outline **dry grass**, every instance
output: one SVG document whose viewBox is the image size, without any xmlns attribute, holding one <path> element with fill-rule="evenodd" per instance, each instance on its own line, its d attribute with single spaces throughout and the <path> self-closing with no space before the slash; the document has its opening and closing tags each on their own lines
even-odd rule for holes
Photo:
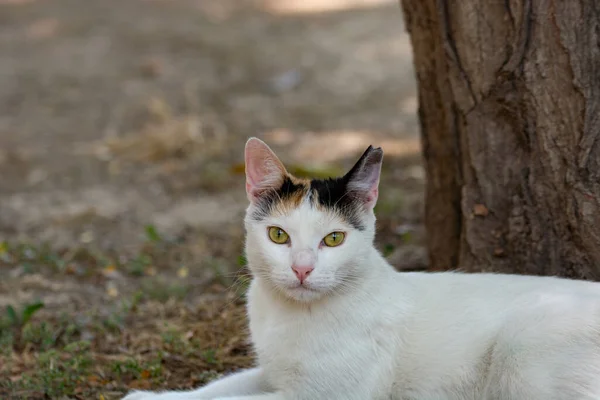
<svg viewBox="0 0 600 400">
<path fill-rule="evenodd" d="M 78 278 L 80 288 L 106 284 L 120 270 L 119 280 L 130 280 L 126 288 L 142 288 L 111 293 L 109 288 L 102 306 L 101 294 L 86 290 L 84 302 L 96 304 L 94 308 L 59 309 L 52 306 L 52 296 L 49 291 L 65 296 L 73 303 L 82 302 L 69 284 L 58 284 L 60 274 L 66 281 L 73 272 L 66 268 L 59 270 L 66 253 L 55 253 L 50 250 L 4 244 L 1 253 L 5 266 L 28 265 L 36 270 L 25 274 L 36 274 L 36 287 L 44 289 L 46 305 L 26 322 L 20 317 L 26 304 L 9 304 L 0 316 L 0 398 L 36 399 L 55 398 L 118 398 L 131 388 L 190 388 L 200 385 L 224 372 L 251 365 L 252 359 L 248 343 L 245 310 L 241 299 L 244 288 L 243 280 L 238 280 L 230 291 L 215 279 L 206 281 L 193 304 L 185 301 L 187 289 L 181 284 L 182 292 L 173 289 L 173 281 L 155 281 L 151 287 L 143 284 L 150 278 L 127 272 L 127 268 L 111 266 L 100 268 L 103 263 L 99 256 L 87 255 L 88 263 L 95 266 L 93 271 Z M 183 275 L 181 269 L 177 271 L 181 278 L 189 278 L 187 270 Z M 51 276 L 53 280 L 47 280 L 44 276 Z"/>
<path fill-rule="evenodd" d="M 175 115 L 170 107 L 163 99 L 155 97 L 148 102 L 146 123 L 144 127 L 138 131 L 119 136 L 110 137 L 98 144 L 95 150 L 97 155 L 102 158 L 115 158 L 148 163 L 157 163 L 172 159 L 187 159 L 198 156 L 209 157 L 223 150 L 229 138 L 225 129 L 216 118 L 202 117 L 195 115 Z"/>
</svg>

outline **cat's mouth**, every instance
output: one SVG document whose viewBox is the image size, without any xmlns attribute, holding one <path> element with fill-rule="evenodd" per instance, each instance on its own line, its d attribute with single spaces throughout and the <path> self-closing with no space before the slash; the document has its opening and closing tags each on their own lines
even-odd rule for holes
<svg viewBox="0 0 600 400">
<path fill-rule="evenodd" d="M 303 292 L 308 291 L 313 292 L 317 292 L 317 290 L 316 289 L 311 287 L 310 284 L 306 283 L 301 283 L 297 283 L 289 286 L 288 289 L 289 290 Z"/>
<path fill-rule="evenodd" d="M 327 291 L 322 288 L 306 282 L 301 283 L 299 282 L 287 282 L 287 284 L 279 286 L 281 291 L 288 297 L 295 300 L 303 302 L 309 302 L 317 299 L 322 297 Z"/>
</svg>

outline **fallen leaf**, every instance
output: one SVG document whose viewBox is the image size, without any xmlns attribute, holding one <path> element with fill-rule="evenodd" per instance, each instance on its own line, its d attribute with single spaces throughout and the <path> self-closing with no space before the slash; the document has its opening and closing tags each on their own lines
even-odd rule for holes
<svg viewBox="0 0 600 400">
<path fill-rule="evenodd" d="M 116 270 L 116 266 L 112 264 L 109 265 L 104 268 L 104 270 L 105 272 L 110 273 L 115 271 Z"/>
<path fill-rule="evenodd" d="M 83 243 L 89 243 L 93 241 L 94 239 L 94 233 L 90 231 L 85 231 L 87 232 L 83 232 L 80 236 L 80 241 Z"/>
<path fill-rule="evenodd" d="M 117 278 L 119 275 L 117 268 L 114 264 L 111 264 L 102 269 L 102 275 L 103 275 L 108 278 Z"/>
<path fill-rule="evenodd" d="M 179 278 L 185 278 L 189 275 L 189 271 L 187 267 L 180 267 L 177 273 Z"/>
<path fill-rule="evenodd" d="M 150 371 L 146 370 L 142 370 L 144 371 L 141 371 L 141 375 L 140 375 L 142 379 L 146 379 L 150 378 L 151 374 Z"/>
<path fill-rule="evenodd" d="M 119 292 L 115 284 L 111 282 L 109 282 L 108 286 L 107 284 L 106 292 L 109 297 L 113 297 L 114 298 L 118 297 L 119 293 Z"/>
</svg>

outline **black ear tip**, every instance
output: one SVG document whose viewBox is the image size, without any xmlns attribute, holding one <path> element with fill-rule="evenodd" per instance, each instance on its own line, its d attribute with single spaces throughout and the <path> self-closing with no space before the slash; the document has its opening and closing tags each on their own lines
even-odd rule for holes
<svg viewBox="0 0 600 400">
<path fill-rule="evenodd" d="M 373 145 L 369 145 L 367 149 L 366 148 L 366 152 L 383 152 L 382 148 L 380 147 L 374 147 Z"/>
<path fill-rule="evenodd" d="M 373 158 L 379 160 L 381 160 L 383 157 L 383 153 L 384 155 L 383 149 L 380 147 L 378 147 L 374 148 L 373 146 L 369 146 L 368 150 L 367 150 L 369 158 Z"/>
</svg>

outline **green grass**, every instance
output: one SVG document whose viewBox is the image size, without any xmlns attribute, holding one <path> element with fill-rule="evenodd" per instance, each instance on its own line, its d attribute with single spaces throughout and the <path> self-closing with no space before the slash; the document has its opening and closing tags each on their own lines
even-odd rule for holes
<svg viewBox="0 0 600 400">
<path fill-rule="evenodd" d="M 4 389 L 10 389 L 13 393 L 26 392 L 36 392 L 52 398 L 63 396 L 70 396 L 74 394 L 79 386 L 84 383 L 86 378 L 90 373 L 93 361 L 89 353 L 90 343 L 82 341 L 80 342 L 74 342 L 60 349 L 52 349 L 44 351 L 38 355 L 36 365 L 29 372 L 25 372 L 19 380 L 10 381 Z M 0 383 L 0 389 L 4 388 Z"/>
<path fill-rule="evenodd" d="M 142 243 L 138 249 L 127 254 L 117 254 L 77 244 L 74 248 L 58 249 L 42 244 L 0 242 L 0 278 L 8 271 L 8 286 L 19 290 L 19 285 L 27 280 L 27 274 L 36 274 L 32 288 L 46 302 L 19 303 L 0 309 L 0 399 L 27 398 L 33 400 L 51 398 L 117 399 L 133 388 L 151 389 L 195 387 L 231 369 L 251 365 L 252 356 L 242 350 L 247 346 L 245 315 L 241 303 L 225 296 L 224 287 L 237 291 L 235 298 L 247 288 L 248 278 L 244 275 L 235 276 L 227 271 L 237 267 L 241 272 L 247 262 L 243 256 L 227 259 L 221 253 L 211 253 L 194 262 L 192 244 L 169 238 L 149 224 L 142 233 Z M 203 268 L 214 277 L 206 287 L 214 287 L 210 303 L 192 306 L 185 303 L 193 289 L 190 283 L 196 268 Z M 45 293 L 62 296 L 81 296 L 77 288 L 94 287 L 95 294 L 87 298 L 84 292 L 84 309 L 60 309 L 44 297 Z M 67 281 L 66 292 L 61 289 L 49 289 Z M 118 290 L 110 292 L 111 284 Z M 217 248 L 212 237 L 211 246 Z"/>
</svg>

